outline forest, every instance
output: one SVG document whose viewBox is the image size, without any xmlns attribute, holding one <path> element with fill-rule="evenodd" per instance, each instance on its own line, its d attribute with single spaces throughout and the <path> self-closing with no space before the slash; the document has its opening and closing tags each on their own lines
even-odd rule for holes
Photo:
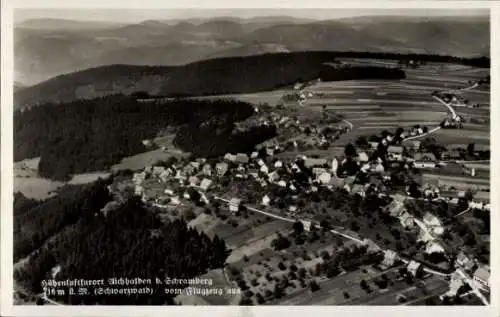
<svg viewBox="0 0 500 317">
<path fill-rule="evenodd" d="M 176 97 L 226 94 L 231 93 L 248 93 L 271 90 L 298 82 L 303 82 L 318 78 L 319 72 L 324 70 L 324 62 L 332 62 L 337 58 L 367 58 L 452 63 L 457 63 L 480 67 L 489 67 L 490 59 L 486 57 L 472 58 L 460 58 L 451 56 L 385 53 L 351 52 L 305 51 L 307 52 L 273 53 L 242 57 L 228 57 L 205 60 L 181 66 L 155 66 L 113 65 L 94 68 L 56 77 L 41 83 L 16 92 L 14 98 L 16 108 L 43 104 L 49 102 L 68 102 L 80 98 L 92 98 L 117 93 L 128 94 L 144 90 L 152 95 Z"/>
<path fill-rule="evenodd" d="M 98 210 L 104 206 L 111 198 L 107 190 L 105 181 L 98 181 L 90 185 L 68 186 L 63 187 L 57 196 L 39 202 L 26 198 L 20 193 L 16 193 L 14 197 L 14 261 L 17 261 L 37 249 L 51 237 L 58 233 L 62 229 L 77 222 L 83 214 L 92 210 Z"/>
<path fill-rule="evenodd" d="M 48 104 L 42 107 L 34 107 L 28 110 L 15 112 L 14 117 L 14 161 L 40 156 L 39 171 L 40 176 L 63 181 L 68 180 L 72 174 L 94 171 L 105 170 L 125 157 L 146 151 L 143 140 L 154 138 L 158 131 L 168 126 L 183 126 L 188 131 L 198 128 L 203 124 L 209 125 L 205 132 L 215 125 L 232 128 L 234 122 L 243 120 L 253 114 L 253 105 L 244 102 L 228 100 L 176 100 L 162 104 L 150 103 L 139 103 L 129 96 L 112 96 L 89 100 L 79 100 L 65 104 Z M 242 140 L 250 147 L 254 145 L 252 138 L 261 135 L 261 139 L 272 133 L 258 131 L 249 137 L 245 135 L 231 135 L 231 141 L 226 145 L 221 145 L 225 141 L 212 134 L 208 134 L 207 142 L 212 138 L 217 148 L 225 151 Z M 188 151 L 195 150 L 197 145 L 188 142 L 200 142 L 196 137 L 189 141 L 178 142 Z M 225 133 L 229 130 L 224 128 Z"/>
<path fill-rule="evenodd" d="M 229 252 L 226 247 L 225 242 L 216 236 L 212 240 L 204 234 L 187 227 L 186 223 L 180 220 L 165 223 L 152 211 L 146 208 L 138 198 L 133 198 L 106 214 L 98 212 L 97 208 L 81 206 L 78 210 L 81 214 L 77 222 L 67 227 L 31 255 L 27 263 L 15 273 L 15 279 L 27 289 L 36 294 L 42 293 L 41 281 L 50 277 L 52 269 L 57 266 L 61 269 L 54 278 L 58 280 L 75 279 L 96 280 L 114 277 L 150 279 L 155 282 L 157 277 L 162 281 L 167 277 L 180 279 L 196 277 L 211 269 L 223 267 Z M 173 295 L 163 293 L 164 285 L 153 283 L 148 286 L 154 289 L 154 295 L 95 295 L 91 286 L 86 289 L 90 295 L 69 294 L 48 296 L 54 300 L 64 304 L 104 305 L 156 305 L 173 304 Z M 100 188 L 93 188 L 92 192 L 79 200 L 81 205 L 94 195 L 100 195 Z M 53 206 L 54 213 L 64 213 L 65 207 Z M 179 284 L 180 288 L 187 286 Z"/>
</svg>

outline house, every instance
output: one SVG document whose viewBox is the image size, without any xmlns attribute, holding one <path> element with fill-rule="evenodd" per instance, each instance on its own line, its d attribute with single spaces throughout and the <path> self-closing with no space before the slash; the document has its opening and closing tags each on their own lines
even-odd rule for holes
<svg viewBox="0 0 500 317">
<path fill-rule="evenodd" d="M 265 173 L 263 174 L 267 174 L 269 173 L 269 169 L 265 164 L 260 167 L 260 172 Z"/>
<path fill-rule="evenodd" d="M 259 154 L 260 153 L 253 151 L 255 152 L 252 152 L 250 157 L 253 159 L 257 158 Z"/>
<path fill-rule="evenodd" d="M 171 197 L 170 204 L 175 205 L 179 205 L 181 204 L 180 200 L 178 196 L 173 196 L 175 197 Z"/>
<path fill-rule="evenodd" d="M 171 196 L 174 195 L 174 191 L 172 189 L 168 189 L 168 188 L 164 190 L 164 193 Z"/>
<path fill-rule="evenodd" d="M 229 202 L 228 206 L 230 211 L 232 212 L 236 212 L 240 210 L 239 209 L 241 204 L 241 199 L 237 198 L 232 198 Z"/>
<path fill-rule="evenodd" d="M 262 197 L 262 205 L 267 206 L 270 204 L 271 200 L 268 195 L 266 195 Z"/>
<path fill-rule="evenodd" d="M 360 170 L 365 173 L 366 173 L 371 169 L 371 165 L 368 163 L 367 163 L 363 165 Z"/>
<path fill-rule="evenodd" d="M 354 194 L 358 194 L 360 196 L 364 198 L 366 194 L 364 188 L 364 186 L 360 184 L 354 184 L 351 189 L 350 191 L 354 196 Z"/>
<path fill-rule="evenodd" d="M 332 161 L 331 169 L 332 173 L 334 173 L 335 174 L 338 168 L 338 161 L 335 157 Z"/>
<path fill-rule="evenodd" d="M 233 162 L 236 160 L 236 155 L 230 154 L 232 153 L 226 153 L 224 157 L 225 160 Z"/>
<path fill-rule="evenodd" d="M 270 182 L 275 182 L 279 180 L 280 178 L 279 174 L 275 171 L 272 172 L 268 174 L 268 178 Z"/>
<path fill-rule="evenodd" d="M 413 141 L 413 149 L 416 151 L 420 150 L 421 145 L 421 141 L 415 140 L 417 141 Z"/>
<path fill-rule="evenodd" d="M 418 169 L 427 168 L 432 168 L 430 169 L 436 168 L 436 164 L 435 162 L 425 161 L 414 161 L 413 164 L 414 168 Z"/>
<path fill-rule="evenodd" d="M 207 176 L 211 176 L 212 174 L 212 168 L 210 164 L 205 164 L 202 168 L 202 174 Z"/>
<path fill-rule="evenodd" d="M 331 179 L 331 174 L 327 172 L 323 172 L 325 173 L 321 173 L 317 178 L 317 179 L 321 184 L 325 185 L 330 183 Z"/>
<path fill-rule="evenodd" d="M 297 190 L 296 186 L 292 183 L 289 184 L 289 189 L 293 191 L 296 191 Z"/>
<path fill-rule="evenodd" d="M 475 264 L 473 260 L 471 260 L 462 250 L 458 255 L 455 262 L 455 266 L 460 267 L 461 267 L 467 271 L 469 271 L 473 268 Z"/>
<path fill-rule="evenodd" d="M 186 191 L 185 193 L 184 191 L 183 198 L 188 199 L 190 199 L 191 198 L 189 192 Z"/>
<path fill-rule="evenodd" d="M 414 158 L 415 161 L 435 161 L 437 160 L 434 154 L 430 152 L 421 153 L 419 152 L 417 153 L 415 153 Z"/>
<path fill-rule="evenodd" d="M 378 173 L 383 173 L 385 170 L 384 166 L 380 163 L 373 165 L 371 169 L 373 172 Z"/>
<path fill-rule="evenodd" d="M 360 152 L 358 155 L 358 160 L 361 162 L 368 162 L 369 160 L 369 158 L 367 154 L 365 153 L 367 152 Z"/>
<path fill-rule="evenodd" d="M 284 180 L 280 180 L 278 183 L 279 186 L 282 187 L 286 187 L 287 185 L 285 181 Z"/>
<path fill-rule="evenodd" d="M 438 242 L 434 241 L 429 241 L 426 245 L 425 253 L 429 254 L 436 253 L 444 253 L 445 251 L 444 249 Z"/>
<path fill-rule="evenodd" d="M 280 168 L 283 167 L 283 162 L 279 160 L 278 160 L 274 163 L 274 167 L 276 168 Z"/>
<path fill-rule="evenodd" d="M 237 153 L 235 157 L 235 162 L 241 164 L 247 164 L 249 162 L 249 158 L 247 154 L 243 153 Z"/>
<path fill-rule="evenodd" d="M 205 178 L 201 181 L 200 187 L 203 191 L 207 191 L 211 185 L 212 184 L 212 180 Z"/>
<path fill-rule="evenodd" d="M 402 160 L 403 158 L 403 147 L 401 146 L 389 146 L 387 150 L 388 153 L 392 159 L 397 160 Z"/>
<path fill-rule="evenodd" d="M 394 200 L 388 205 L 387 209 L 392 217 L 399 217 L 405 210 L 404 204 L 402 201 Z"/>
<path fill-rule="evenodd" d="M 190 162 L 190 164 L 193 168 L 197 170 L 199 169 L 201 164 L 199 163 L 201 162 L 194 161 L 192 162 Z"/>
<path fill-rule="evenodd" d="M 318 176 L 322 174 L 323 173 L 327 172 L 328 171 L 324 168 L 320 168 L 316 167 L 312 169 L 312 173 L 316 176 Z"/>
<path fill-rule="evenodd" d="M 293 213 L 297 212 L 297 206 L 293 205 L 292 205 L 290 206 L 289 206 L 288 210 Z"/>
<path fill-rule="evenodd" d="M 473 279 L 477 286 L 482 289 L 488 291 L 490 287 L 490 281 L 489 283 L 490 275 L 490 270 L 489 266 L 485 265 L 481 266 L 474 272 Z"/>
<path fill-rule="evenodd" d="M 379 142 L 369 142 L 369 144 L 372 150 L 373 149 L 377 149 L 377 148 L 379 144 Z"/>
<path fill-rule="evenodd" d="M 406 228 L 410 228 L 414 226 L 415 222 L 414 221 L 414 217 L 409 213 L 405 210 L 403 210 L 403 212 L 398 217 L 400 221 L 402 226 Z"/>
<path fill-rule="evenodd" d="M 195 176 L 191 176 L 190 178 L 189 176 L 189 180 L 190 186 L 196 186 L 201 183 L 200 182 L 199 178 Z"/>
<path fill-rule="evenodd" d="M 380 246 L 373 241 L 373 240 L 365 238 L 363 241 L 363 245 L 367 247 L 367 251 L 371 253 L 375 253 L 381 251 L 381 250 Z"/>
<path fill-rule="evenodd" d="M 455 150 L 451 150 L 449 151 L 444 151 L 441 155 L 444 160 L 454 160 L 461 159 L 461 155 L 459 151 Z"/>
<path fill-rule="evenodd" d="M 421 264 L 413 260 L 411 260 L 407 267 L 407 271 L 411 274 L 415 276 L 419 270 L 420 268 L 421 270 Z"/>
<path fill-rule="evenodd" d="M 304 231 L 309 232 L 311 228 L 312 224 L 311 221 L 305 220 L 300 220 L 303 225 Z"/>
<path fill-rule="evenodd" d="M 398 258 L 397 254 L 395 251 L 391 250 L 385 250 L 384 253 L 384 258 L 382 264 L 387 267 L 392 267 L 395 263 Z"/>
<path fill-rule="evenodd" d="M 423 221 L 426 226 L 431 227 L 441 227 L 442 225 L 440 221 L 437 217 L 433 215 L 429 212 L 426 212 L 423 218 Z"/>
<path fill-rule="evenodd" d="M 274 148 L 266 148 L 266 152 L 267 156 L 274 156 L 275 150 Z"/>
<path fill-rule="evenodd" d="M 221 163 L 217 163 L 215 167 L 218 176 L 224 176 L 228 170 L 229 166 L 226 162 L 219 162 Z"/>
<path fill-rule="evenodd" d="M 322 166 L 328 163 L 326 159 L 318 159 L 312 158 L 308 158 L 304 161 L 304 165 L 309 168 L 317 166 Z"/>
</svg>

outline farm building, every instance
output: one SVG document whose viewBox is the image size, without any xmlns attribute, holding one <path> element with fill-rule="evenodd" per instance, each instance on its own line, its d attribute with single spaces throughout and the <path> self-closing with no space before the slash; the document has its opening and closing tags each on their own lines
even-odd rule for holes
<svg viewBox="0 0 500 317">
<path fill-rule="evenodd" d="M 371 148 L 372 149 L 376 149 L 378 146 L 379 142 L 369 142 L 369 144 Z"/>
<path fill-rule="evenodd" d="M 232 198 L 229 202 L 228 207 L 230 211 L 235 212 L 239 211 L 239 210 L 241 203 L 241 199 L 237 198 Z"/>
</svg>

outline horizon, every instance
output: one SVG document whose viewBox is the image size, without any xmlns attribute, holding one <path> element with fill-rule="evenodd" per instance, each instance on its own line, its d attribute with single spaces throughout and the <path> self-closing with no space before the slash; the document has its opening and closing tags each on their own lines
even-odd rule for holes
<svg viewBox="0 0 500 317">
<path fill-rule="evenodd" d="M 299 19 L 324 20 L 335 20 L 349 18 L 387 16 L 416 18 L 421 17 L 489 17 L 489 9 L 483 9 L 469 10 L 465 11 L 457 9 L 367 9 L 360 10 L 350 9 L 155 9 L 80 9 L 14 9 L 14 23 L 18 24 L 30 20 L 45 19 L 90 22 L 133 23 L 138 23 L 149 20 L 174 20 L 227 18 L 246 19 L 273 17 L 282 17 Z"/>
</svg>

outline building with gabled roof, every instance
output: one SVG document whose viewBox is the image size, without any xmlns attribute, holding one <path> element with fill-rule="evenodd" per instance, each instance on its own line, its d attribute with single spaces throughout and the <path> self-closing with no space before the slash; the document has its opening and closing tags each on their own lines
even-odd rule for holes
<svg viewBox="0 0 500 317">
<path fill-rule="evenodd" d="M 229 169 L 229 165 L 225 162 L 220 162 L 216 164 L 215 168 L 218 176 L 224 176 L 228 170 Z"/>
<path fill-rule="evenodd" d="M 200 188 L 205 191 L 207 191 L 211 185 L 212 184 L 212 180 L 208 179 L 209 178 L 204 178 L 201 182 L 200 184 Z"/>
<path fill-rule="evenodd" d="M 229 209 L 231 212 L 235 212 L 239 211 L 239 210 L 241 203 L 241 199 L 237 198 L 233 198 L 229 201 L 228 205 Z"/>
</svg>

